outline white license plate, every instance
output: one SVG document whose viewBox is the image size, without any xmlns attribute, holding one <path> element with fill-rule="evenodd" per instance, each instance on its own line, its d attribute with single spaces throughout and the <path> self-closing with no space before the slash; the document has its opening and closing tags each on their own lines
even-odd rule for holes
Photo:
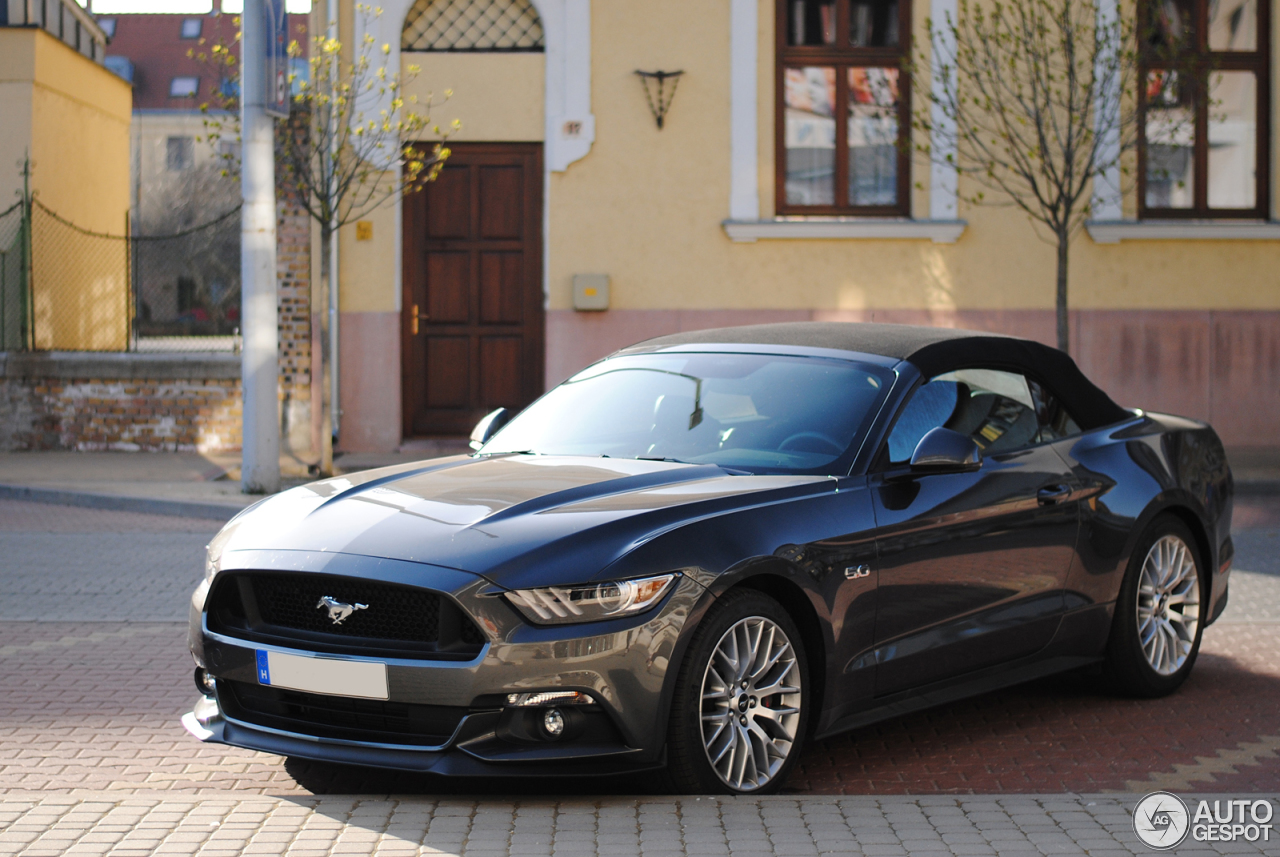
<svg viewBox="0 0 1280 857">
<path fill-rule="evenodd" d="M 306 657 L 265 650 L 257 650 L 257 676 L 259 684 L 283 688 L 330 695 L 388 700 L 388 689 L 386 663 L 355 661 L 318 657 Z"/>
</svg>

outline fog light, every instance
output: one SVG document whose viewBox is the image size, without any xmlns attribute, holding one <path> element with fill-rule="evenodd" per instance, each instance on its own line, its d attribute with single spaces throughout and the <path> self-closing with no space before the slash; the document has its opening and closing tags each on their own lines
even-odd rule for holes
<svg viewBox="0 0 1280 857">
<path fill-rule="evenodd" d="M 199 692 L 207 696 L 212 696 L 215 694 L 216 686 L 214 677 L 205 669 L 201 667 L 197 667 L 194 674 L 195 684 Z"/>
<path fill-rule="evenodd" d="M 507 705 L 521 707 L 537 707 L 552 703 L 559 705 L 574 704 L 593 705 L 596 701 L 587 694 L 575 691 L 550 691 L 546 692 L 524 693 L 512 693 L 507 695 Z"/>
<path fill-rule="evenodd" d="M 543 728 L 547 735 L 553 738 L 559 738 L 564 733 L 565 727 L 565 718 L 563 713 L 557 708 L 548 709 L 544 714 L 543 719 Z"/>
</svg>

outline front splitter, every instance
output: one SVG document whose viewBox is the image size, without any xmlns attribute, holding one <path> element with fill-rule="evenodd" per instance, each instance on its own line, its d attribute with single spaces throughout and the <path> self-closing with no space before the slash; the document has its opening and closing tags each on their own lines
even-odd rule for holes
<svg viewBox="0 0 1280 857">
<path fill-rule="evenodd" d="M 633 750 L 594 757 L 570 759 L 534 759 L 514 761 L 499 764 L 485 761 L 455 746 L 441 750 L 397 749 L 363 746 L 306 738 L 257 729 L 247 724 L 230 721 L 201 707 L 213 701 L 206 698 L 194 710 L 181 718 L 182 725 L 190 734 L 205 743 L 228 745 L 277 755 L 340 764 L 371 767 L 451 777 L 584 777 L 625 775 L 660 769 L 666 765 L 664 760 L 644 762 L 630 758 L 640 753 Z"/>
</svg>

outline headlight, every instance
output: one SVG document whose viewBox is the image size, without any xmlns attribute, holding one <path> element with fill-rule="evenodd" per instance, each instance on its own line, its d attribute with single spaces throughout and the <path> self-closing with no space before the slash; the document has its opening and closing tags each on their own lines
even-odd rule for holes
<svg viewBox="0 0 1280 857">
<path fill-rule="evenodd" d="M 219 531 L 207 546 L 204 577 L 207 583 L 211 583 L 214 577 L 220 569 L 223 553 L 225 548 L 238 526 L 237 522 L 231 522 Z"/>
<path fill-rule="evenodd" d="M 515 590 L 505 593 L 506 599 L 534 624 L 567 624 L 589 622 L 634 615 L 644 612 L 659 602 L 679 575 L 672 573 L 651 577 L 578 586 Z"/>
</svg>

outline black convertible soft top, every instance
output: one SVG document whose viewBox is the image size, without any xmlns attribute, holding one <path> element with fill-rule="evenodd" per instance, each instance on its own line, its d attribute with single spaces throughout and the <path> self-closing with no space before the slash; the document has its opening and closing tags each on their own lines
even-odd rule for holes
<svg viewBox="0 0 1280 857">
<path fill-rule="evenodd" d="M 1083 429 L 1099 428 L 1132 417 L 1132 413 L 1119 406 L 1080 371 L 1070 355 L 1038 342 L 997 334 L 957 329 L 876 323 L 792 322 L 690 331 L 654 338 L 632 347 L 646 350 L 702 344 L 770 345 L 835 349 L 906 360 L 918 368 L 926 378 L 961 368 L 1001 368 L 1019 371 L 1049 387 Z"/>
</svg>

